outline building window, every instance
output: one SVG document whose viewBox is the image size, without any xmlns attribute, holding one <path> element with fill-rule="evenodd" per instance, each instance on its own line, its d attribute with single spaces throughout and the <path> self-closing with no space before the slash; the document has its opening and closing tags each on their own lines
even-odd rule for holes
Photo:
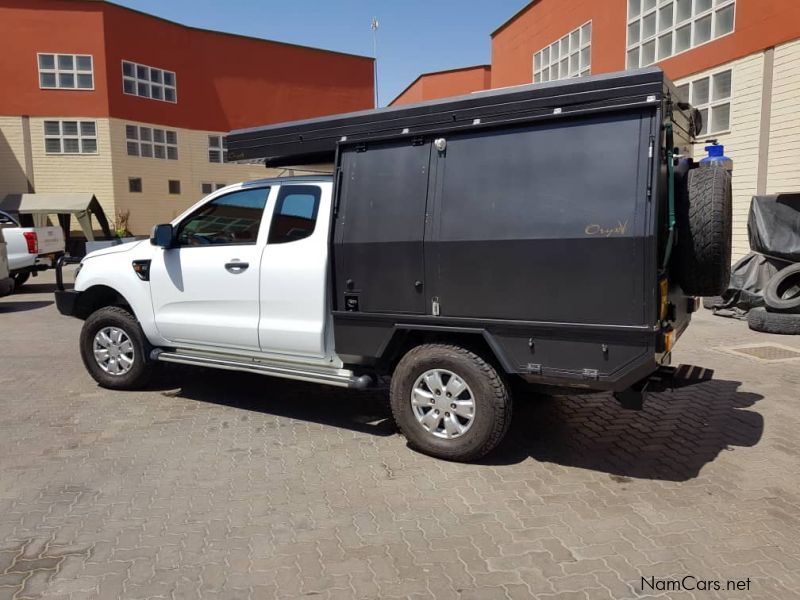
<svg viewBox="0 0 800 600">
<path fill-rule="evenodd" d="M 534 56 L 534 83 L 544 82 L 580 76 L 589 75 L 591 70 L 591 36 L 592 24 L 590 20 L 589 22 L 571 32 L 538 52 Z"/>
<path fill-rule="evenodd" d="M 181 185 L 179 180 L 168 180 L 168 192 L 173 195 L 177 195 L 181 193 Z"/>
<path fill-rule="evenodd" d="M 39 74 L 39 84 L 41 89 L 67 89 L 94 90 L 93 73 L 93 60 L 91 55 L 55 54 L 48 54 L 41 53 L 37 54 Z"/>
<path fill-rule="evenodd" d="M 126 135 L 127 153 L 131 156 L 174 160 L 178 160 L 177 131 L 131 125 L 126 125 Z"/>
<path fill-rule="evenodd" d="M 156 100 L 177 103 L 176 76 L 174 72 L 127 61 L 122 61 L 123 81 L 123 93 Z"/>
<path fill-rule="evenodd" d="M 139 177 L 129 177 L 129 192 L 134 193 L 142 193 L 142 179 Z"/>
<path fill-rule="evenodd" d="M 227 185 L 224 183 L 201 183 L 201 192 L 206 195 L 211 193 L 213 191 L 221 189 Z"/>
<path fill-rule="evenodd" d="M 626 63 L 628 68 L 643 67 L 693 48 L 730 33 L 734 30 L 735 0 L 628 0 L 627 47 Z"/>
<path fill-rule="evenodd" d="M 56 120 L 45 120 L 44 125 L 44 132 L 45 150 L 47 154 L 97 154 L 97 148 L 96 121 Z"/>
<path fill-rule="evenodd" d="M 227 141 L 225 136 L 217 135 L 208 135 L 208 146 L 209 162 L 216 163 L 220 163 L 227 162 Z"/>
<path fill-rule="evenodd" d="M 725 70 L 711 75 L 693 80 L 678 87 L 679 94 L 701 112 L 703 121 L 703 128 L 699 135 L 717 134 L 730 130 L 732 85 L 732 70 Z"/>
</svg>

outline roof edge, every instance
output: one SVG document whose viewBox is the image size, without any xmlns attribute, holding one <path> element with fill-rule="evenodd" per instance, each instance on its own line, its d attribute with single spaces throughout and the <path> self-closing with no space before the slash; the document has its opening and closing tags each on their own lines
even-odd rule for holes
<svg viewBox="0 0 800 600">
<path fill-rule="evenodd" d="M 479 65 L 474 65 L 434 71 L 425 72 L 420 74 L 413 80 L 386 105 L 389 106 L 393 103 L 424 77 L 429 76 L 456 72 L 477 69 L 491 70 L 491 64 L 477 64 Z"/>
<path fill-rule="evenodd" d="M 495 30 L 490 33 L 490 37 L 493 37 L 502 30 L 508 26 L 519 17 L 540 0 L 530 0 L 530 1 L 499 26 Z"/>
<path fill-rule="evenodd" d="M 91 4 L 107 5 L 171 24 L 189 30 L 226 36 L 286 46 L 313 51 L 350 57 L 374 62 L 375 58 L 373 57 L 323 48 L 264 38 L 248 35 L 205 28 L 189 25 L 182 23 L 107 0 L 71 0 L 74 2 L 80 2 Z"/>
</svg>

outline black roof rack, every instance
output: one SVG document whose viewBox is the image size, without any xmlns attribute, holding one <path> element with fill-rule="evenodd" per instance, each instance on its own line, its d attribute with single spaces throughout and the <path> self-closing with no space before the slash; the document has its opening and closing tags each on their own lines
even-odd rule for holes
<svg viewBox="0 0 800 600">
<path fill-rule="evenodd" d="M 228 161 L 262 159 L 267 166 L 282 166 L 318 162 L 333 162 L 337 147 L 342 144 L 361 143 L 373 140 L 423 136 L 477 127 L 506 125 L 545 118 L 561 118 L 579 114 L 645 106 L 658 106 L 667 85 L 671 86 L 660 67 L 642 69 L 492 90 L 429 102 L 356 112 L 232 131 L 227 137 Z"/>
</svg>

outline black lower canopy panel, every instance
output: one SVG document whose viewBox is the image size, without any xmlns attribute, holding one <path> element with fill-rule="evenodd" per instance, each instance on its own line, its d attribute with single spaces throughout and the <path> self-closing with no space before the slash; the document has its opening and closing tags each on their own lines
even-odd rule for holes
<svg viewBox="0 0 800 600">
<path fill-rule="evenodd" d="M 357 112 L 232 131 L 227 137 L 228 161 L 263 159 L 267 166 L 284 166 L 315 162 L 333 162 L 338 145 L 455 131 L 472 128 L 514 124 L 522 121 L 546 118 L 559 118 L 659 102 L 667 93 L 675 97 L 676 91 L 659 67 L 649 68 L 494 90 L 424 103 Z M 676 124 L 688 130 L 688 119 L 679 113 Z"/>
</svg>

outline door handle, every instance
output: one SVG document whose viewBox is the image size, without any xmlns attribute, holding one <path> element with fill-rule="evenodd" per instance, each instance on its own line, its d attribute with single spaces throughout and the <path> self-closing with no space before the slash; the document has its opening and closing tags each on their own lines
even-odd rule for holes
<svg viewBox="0 0 800 600">
<path fill-rule="evenodd" d="M 237 259 L 233 259 L 232 261 L 225 264 L 225 269 L 234 274 L 241 273 L 249 267 L 249 262 L 242 262 Z"/>
</svg>

